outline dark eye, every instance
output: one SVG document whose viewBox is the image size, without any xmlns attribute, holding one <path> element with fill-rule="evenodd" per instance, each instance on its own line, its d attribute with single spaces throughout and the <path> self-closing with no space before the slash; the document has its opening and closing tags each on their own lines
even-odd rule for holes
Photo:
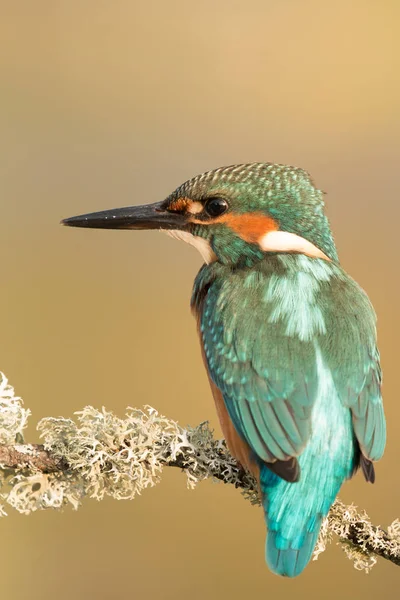
<svg viewBox="0 0 400 600">
<path fill-rule="evenodd" d="M 222 198 L 215 197 L 217 198 L 211 198 L 206 201 L 205 206 L 205 211 L 208 215 L 212 217 L 216 217 L 224 213 L 228 209 L 228 205 L 227 201 Z"/>
</svg>

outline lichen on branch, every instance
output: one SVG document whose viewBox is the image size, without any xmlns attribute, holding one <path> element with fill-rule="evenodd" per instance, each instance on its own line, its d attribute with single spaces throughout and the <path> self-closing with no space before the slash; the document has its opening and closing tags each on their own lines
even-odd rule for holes
<svg viewBox="0 0 400 600">
<path fill-rule="evenodd" d="M 117 500 L 132 499 L 142 491 L 159 483 L 164 466 L 180 467 L 186 475 L 188 487 L 193 488 L 200 481 L 209 478 L 233 485 L 255 505 L 260 504 L 257 485 L 253 477 L 241 467 L 229 453 L 223 440 L 215 440 L 207 422 L 193 428 L 183 428 L 174 421 L 161 415 L 154 409 L 148 406 L 143 409 L 128 408 L 125 417 L 121 418 L 109 411 L 88 406 L 76 414 L 76 420 L 50 417 L 41 420 L 37 425 L 43 444 L 24 444 L 22 436 L 30 411 L 23 408 L 22 400 L 16 396 L 4 375 L 0 374 L 0 493 L 4 503 L 24 514 L 47 508 L 59 509 L 69 504 L 76 510 L 85 497 L 101 500 L 107 495 Z M 337 499 L 322 527 L 314 558 L 323 551 L 336 533 L 348 557 L 352 559 L 356 568 L 368 571 L 380 556 L 400 566 L 400 525 L 397 520 L 385 531 L 372 525 L 365 513 L 360 513 L 354 506 L 345 506 Z M 0 510 L 0 514 L 6 515 L 4 505 Z"/>
</svg>

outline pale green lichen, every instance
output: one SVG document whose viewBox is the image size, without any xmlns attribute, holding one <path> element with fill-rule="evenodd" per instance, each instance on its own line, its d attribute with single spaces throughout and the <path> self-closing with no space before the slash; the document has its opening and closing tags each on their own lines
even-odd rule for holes
<svg viewBox="0 0 400 600">
<path fill-rule="evenodd" d="M 69 503 L 76 509 L 85 495 L 100 501 L 106 495 L 118 500 L 133 498 L 147 488 L 159 482 L 162 469 L 168 463 L 184 468 L 188 486 L 192 488 L 200 481 L 209 477 L 242 487 L 245 480 L 245 488 L 242 493 L 254 503 L 258 503 L 258 496 L 254 490 L 255 482 L 251 477 L 245 474 L 228 452 L 223 441 L 216 441 L 207 423 L 202 424 L 196 428 L 181 428 L 176 422 L 161 415 L 153 408 L 146 406 L 144 410 L 129 408 L 124 419 L 103 408 L 101 412 L 90 405 L 77 413 L 77 420 L 61 418 L 44 418 L 38 425 L 44 445 L 54 458 L 68 467 L 57 474 L 43 474 L 24 470 L 19 472 L 6 482 L 11 486 L 11 491 L 3 496 L 9 505 L 24 514 L 46 508 L 59 508 Z"/>
<path fill-rule="evenodd" d="M 46 418 L 39 423 L 38 427 L 46 449 L 51 450 L 52 455 L 63 460 L 72 472 L 80 479 L 85 494 L 100 501 L 106 495 L 119 499 L 132 499 L 143 490 L 158 483 L 162 467 L 162 459 L 168 446 L 172 452 L 178 452 L 180 446 L 188 444 L 176 423 L 161 416 L 155 410 L 148 407 L 145 411 L 137 409 L 129 409 L 124 420 L 103 408 L 100 412 L 89 405 L 77 414 L 77 422 L 70 419 L 58 418 Z"/>
<path fill-rule="evenodd" d="M 229 454 L 224 444 L 215 440 L 207 422 L 198 427 L 183 429 L 176 422 L 161 415 L 153 408 L 146 406 L 144 410 L 129 408 L 123 420 L 104 408 L 100 411 L 88 405 L 83 411 L 77 413 L 77 422 L 70 419 L 44 418 L 38 425 L 46 449 L 50 450 L 53 457 L 62 459 L 81 482 L 84 495 L 100 500 L 106 495 L 119 499 L 132 499 L 145 489 L 159 482 L 162 469 L 167 463 L 184 467 L 188 485 L 191 489 L 201 480 L 211 477 L 235 484 L 239 487 L 241 471 L 236 462 Z M 254 495 L 253 482 L 248 476 L 248 488 L 244 493 L 250 498 Z"/>
<path fill-rule="evenodd" d="M 216 481 L 220 481 L 233 485 L 241 490 L 242 495 L 254 505 L 260 505 L 261 503 L 258 493 L 258 487 L 255 478 L 243 470 L 229 452 L 227 448 L 224 440 L 215 440 L 212 432 L 207 421 L 194 428 L 188 428 L 185 430 L 190 447 L 189 453 L 185 452 L 185 470 L 188 480 L 188 486 L 192 488 L 199 482 L 210 477 Z"/>
<path fill-rule="evenodd" d="M 388 533 L 374 526 L 365 511 L 359 511 L 355 505 L 346 506 L 340 500 L 336 500 L 323 524 L 314 554 L 314 560 L 318 559 L 319 554 L 325 550 L 327 544 L 332 541 L 334 533 L 339 537 L 339 543 L 349 559 L 353 561 L 354 567 L 358 570 L 364 570 L 367 574 L 377 561 L 377 557 L 373 551 L 379 552 L 383 551 L 388 555 L 398 559 L 400 555 L 400 522 L 397 520 L 388 527 Z M 358 543 L 361 539 L 361 544 L 356 546 L 351 543 L 351 529 L 355 527 L 357 528 L 357 535 Z"/>
<path fill-rule="evenodd" d="M 76 509 L 79 507 L 82 498 L 84 494 L 84 489 L 77 478 L 63 474 L 48 474 L 37 473 L 30 475 L 25 475 L 20 473 L 10 481 L 11 489 L 7 496 L 7 503 L 19 512 L 26 515 L 39 510 L 48 508 L 59 509 L 69 503 Z"/>
<path fill-rule="evenodd" d="M 400 545 L 400 520 L 396 519 L 392 524 L 388 526 L 388 534 L 391 539 L 399 543 Z"/>
<path fill-rule="evenodd" d="M 8 380 L 2 372 L 0 372 L 0 443 L 5 444 L 12 444 L 17 440 L 21 440 L 23 435 L 23 431 L 26 427 L 28 418 L 31 413 L 28 409 L 24 409 L 22 399 L 15 395 L 14 388 L 8 384 Z"/>
<path fill-rule="evenodd" d="M 28 418 L 31 413 L 28 409 L 24 409 L 22 399 L 15 395 L 14 389 L 8 382 L 8 378 L 0 371 L 0 444 L 13 444 L 23 441 L 23 431 L 26 427 Z M 0 488 L 3 488 L 7 480 L 7 474 L 3 470 L 0 474 Z M 6 512 L 3 505 L 0 505 L 0 516 L 6 516 Z M 5 494 L 1 494 L 1 498 L 5 498 Z"/>
</svg>

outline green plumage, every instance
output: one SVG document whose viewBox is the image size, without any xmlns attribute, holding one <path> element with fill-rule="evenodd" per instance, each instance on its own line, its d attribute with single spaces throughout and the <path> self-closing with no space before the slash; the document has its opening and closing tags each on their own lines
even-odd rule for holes
<svg viewBox="0 0 400 600">
<path fill-rule="evenodd" d="M 217 262 L 203 267 L 196 279 L 192 302 L 200 314 L 201 335 L 210 376 L 222 393 L 227 409 L 236 429 L 250 447 L 261 468 L 261 478 L 269 535 L 267 559 L 273 569 L 283 574 L 294 575 L 306 565 L 314 547 L 322 519 L 326 515 L 344 480 L 350 478 L 360 461 L 360 448 L 366 458 L 376 460 L 381 457 L 385 443 L 385 424 L 380 391 L 379 356 L 376 347 L 375 315 L 369 300 L 363 291 L 337 264 L 296 254 L 267 255 L 250 268 L 225 266 Z M 298 483 L 290 483 L 270 471 L 274 460 L 284 461 L 291 457 L 298 457 L 301 472 Z M 285 560 L 280 554 L 286 549 Z"/>
</svg>

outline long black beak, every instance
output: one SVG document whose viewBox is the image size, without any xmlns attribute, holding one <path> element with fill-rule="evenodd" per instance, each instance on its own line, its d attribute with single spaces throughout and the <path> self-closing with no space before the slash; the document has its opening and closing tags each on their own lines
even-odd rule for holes
<svg viewBox="0 0 400 600">
<path fill-rule="evenodd" d="M 153 204 L 114 209 L 81 215 L 65 219 L 60 223 L 67 226 L 75 227 L 113 229 L 132 229 L 136 230 L 147 229 L 179 229 L 183 228 L 187 221 L 185 216 L 181 214 L 167 211 L 163 202 Z"/>
</svg>

